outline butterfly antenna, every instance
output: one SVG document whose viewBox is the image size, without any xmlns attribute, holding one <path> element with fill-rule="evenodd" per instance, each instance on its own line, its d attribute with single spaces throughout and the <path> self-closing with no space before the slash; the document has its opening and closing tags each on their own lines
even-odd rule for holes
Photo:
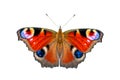
<svg viewBox="0 0 120 80">
<path fill-rule="evenodd" d="M 75 16 L 75 13 L 74 15 L 62 26 L 66 26 Z"/>
<path fill-rule="evenodd" d="M 47 13 L 45 15 L 50 19 L 55 26 L 57 26 L 55 22 L 49 17 Z"/>
</svg>

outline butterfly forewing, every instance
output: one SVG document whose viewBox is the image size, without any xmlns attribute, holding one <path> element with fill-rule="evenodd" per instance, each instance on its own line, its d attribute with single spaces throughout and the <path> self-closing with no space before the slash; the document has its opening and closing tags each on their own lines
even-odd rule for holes
<svg viewBox="0 0 120 80">
<path fill-rule="evenodd" d="M 87 28 L 89 29 L 81 29 L 71 30 L 64 32 L 65 38 L 66 41 L 70 43 L 74 46 L 76 47 L 81 51 L 85 53 L 86 53 L 91 50 L 91 49 L 95 43 L 100 42 L 102 41 L 103 33 L 100 31 L 96 29 L 91 29 Z"/>
</svg>

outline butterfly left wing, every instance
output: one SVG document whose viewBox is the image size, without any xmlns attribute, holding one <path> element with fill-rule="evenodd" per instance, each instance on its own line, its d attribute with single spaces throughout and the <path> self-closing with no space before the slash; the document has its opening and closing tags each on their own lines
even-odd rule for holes
<svg viewBox="0 0 120 80">
<path fill-rule="evenodd" d="M 87 51 L 88 53 L 97 42 L 101 42 L 102 41 L 103 33 L 101 31 L 94 29 L 77 29 L 75 30 L 70 30 L 63 33 L 64 35 L 64 41 L 63 45 L 64 45 L 63 51 L 64 49 L 61 59 L 61 66 L 68 67 L 77 67 L 78 63 L 82 62 L 85 58 Z"/>
<path fill-rule="evenodd" d="M 56 32 L 52 30 L 48 29 L 39 28 L 31 27 L 25 27 L 27 28 L 23 28 L 17 31 L 18 37 L 20 40 L 24 41 L 29 49 L 30 50 L 33 52 L 34 52 L 34 56 L 37 61 L 41 63 L 41 66 L 51 67 L 58 66 L 58 56 L 55 50 L 56 50 Z"/>
</svg>

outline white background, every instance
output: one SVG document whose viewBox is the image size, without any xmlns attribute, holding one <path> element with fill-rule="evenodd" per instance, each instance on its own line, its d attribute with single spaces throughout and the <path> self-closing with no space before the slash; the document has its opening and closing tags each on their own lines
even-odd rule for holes
<svg viewBox="0 0 120 80">
<path fill-rule="evenodd" d="M 6 0 L 1 0 L 0 3 L 0 80 L 75 80 L 89 80 L 120 80 L 120 45 L 120 32 L 120 28 L 119 30 L 120 24 L 120 4 L 119 0 L 58 0 Z M 85 61 L 80 64 L 79 65 L 77 69 L 73 68 L 71 68 L 67 69 L 62 67 L 48 68 L 41 68 L 40 64 L 36 61 L 34 59 L 32 52 L 28 51 L 27 47 L 26 46 L 22 41 L 18 41 L 16 31 L 21 28 L 27 26 L 32 26 L 30 27 L 36 26 L 57 30 L 59 29 L 59 25 L 64 25 L 64 23 L 74 14 L 76 14 L 75 18 L 72 19 L 67 25 L 62 27 L 63 31 L 70 29 L 81 28 L 95 28 L 100 30 L 104 32 L 103 42 L 96 45 L 94 47 L 91 52 L 87 54 Z M 49 15 L 54 21 L 58 26 L 55 26 L 45 15 L 45 13 L 48 13 Z"/>
</svg>

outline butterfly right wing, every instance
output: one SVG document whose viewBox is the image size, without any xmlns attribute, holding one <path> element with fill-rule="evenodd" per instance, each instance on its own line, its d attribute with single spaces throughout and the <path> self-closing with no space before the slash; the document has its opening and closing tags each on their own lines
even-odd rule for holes
<svg viewBox="0 0 120 80">
<path fill-rule="evenodd" d="M 64 35 L 64 39 L 63 44 L 64 46 L 62 55 L 61 60 L 61 66 L 68 68 L 69 67 L 77 67 L 77 65 L 85 59 L 86 53 L 90 51 L 94 45 L 98 42 L 101 42 L 102 41 L 103 33 L 101 31 L 94 29 L 77 29 L 73 30 L 70 30 L 63 33 Z"/>
<path fill-rule="evenodd" d="M 25 27 L 27 28 L 23 28 L 17 31 L 18 37 L 20 40 L 24 41 L 29 49 L 30 50 L 33 52 L 34 52 L 34 56 L 37 61 L 41 63 L 41 66 L 51 67 L 56 66 L 58 66 L 58 56 L 56 52 L 56 32 L 52 30 L 48 29 L 38 28 L 33 27 L 35 28 L 31 27 Z"/>
</svg>

